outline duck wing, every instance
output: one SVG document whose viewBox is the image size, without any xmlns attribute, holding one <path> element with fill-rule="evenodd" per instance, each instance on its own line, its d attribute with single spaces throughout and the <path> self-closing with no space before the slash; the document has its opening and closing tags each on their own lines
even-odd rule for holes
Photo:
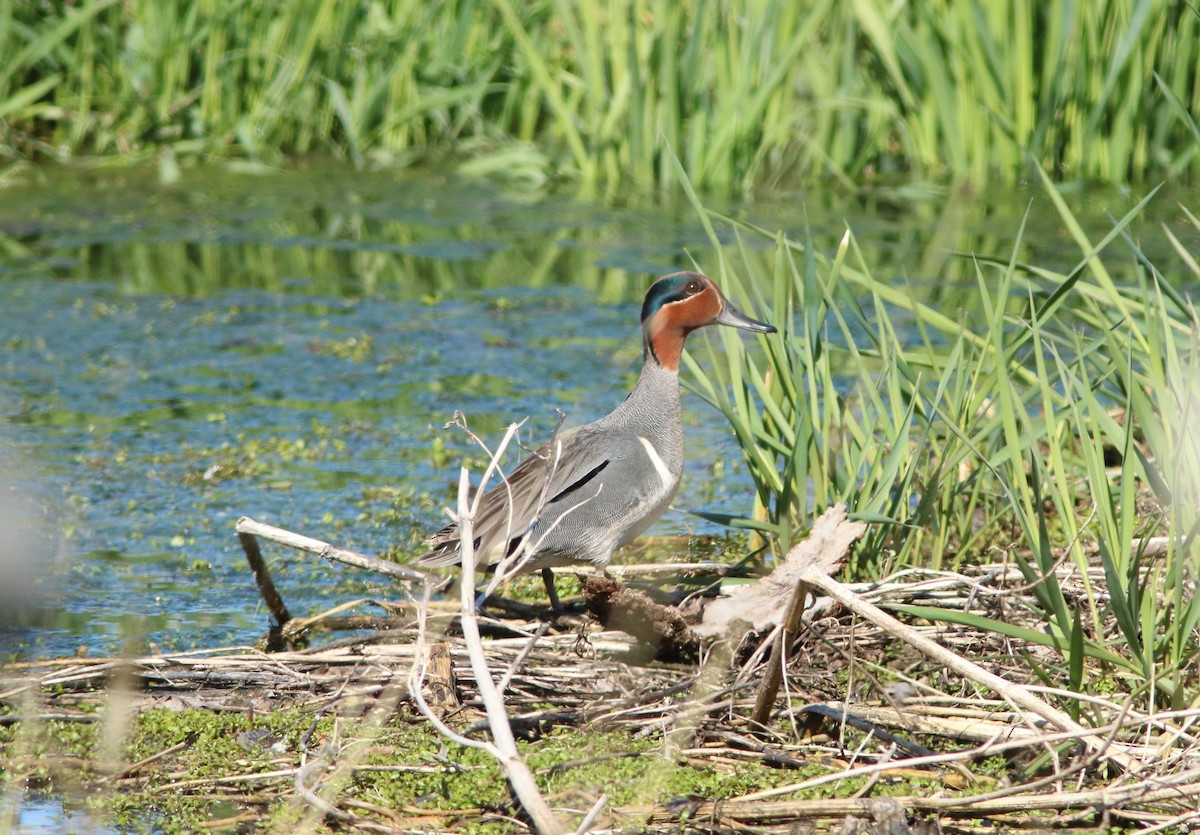
<svg viewBox="0 0 1200 835">
<path fill-rule="evenodd" d="M 497 562 L 510 551 L 538 520 L 541 509 L 576 492 L 599 475 L 609 464 L 609 458 L 594 445 L 580 442 L 581 428 L 575 428 L 562 433 L 525 459 L 499 484 L 488 490 L 483 497 L 475 524 L 475 545 L 481 561 Z M 446 567 L 460 562 L 458 525 L 451 523 L 430 537 L 428 551 L 417 558 L 416 563 L 424 567 Z"/>
</svg>

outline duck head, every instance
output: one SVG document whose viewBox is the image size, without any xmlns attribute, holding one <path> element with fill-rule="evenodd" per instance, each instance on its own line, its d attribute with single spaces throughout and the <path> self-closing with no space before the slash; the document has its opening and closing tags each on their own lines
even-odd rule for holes
<svg viewBox="0 0 1200 835">
<path fill-rule="evenodd" d="M 693 272 L 677 272 L 660 277 L 648 290 L 642 307 L 642 323 L 646 356 L 668 370 L 677 371 L 686 336 L 695 329 L 711 324 L 720 324 L 760 333 L 774 333 L 776 328 L 768 324 L 747 317 L 727 300 L 713 281 L 704 275 Z"/>
</svg>

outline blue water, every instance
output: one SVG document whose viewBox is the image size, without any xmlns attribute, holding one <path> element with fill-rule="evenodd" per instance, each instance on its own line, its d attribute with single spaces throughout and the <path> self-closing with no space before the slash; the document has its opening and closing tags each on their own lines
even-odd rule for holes
<svg viewBox="0 0 1200 835">
<path fill-rule="evenodd" d="M 4 193 L 0 215 L 0 523 L 11 534 L 0 548 L 0 657 L 179 649 L 254 642 L 269 625 L 232 527 L 241 514 L 372 554 L 393 547 L 416 554 L 421 534 L 440 526 L 463 453 L 480 460 L 460 432 L 442 428 L 459 409 L 475 430 L 495 441 L 509 421 L 530 418 L 521 440 L 531 446 L 547 436 L 561 408 L 575 424 L 608 412 L 629 390 L 641 361 L 637 315 L 643 290 L 656 274 L 678 267 L 715 267 L 703 229 L 688 205 L 607 206 L 560 195 L 513 193 L 435 173 L 360 173 L 330 168 L 252 178 L 229 168 L 194 171 L 170 188 L 139 172 L 47 171 Z M 1066 270 L 1080 257 L 1043 197 L 1021 190 L 1008 194 L 775 195 L 771 201 L 717 207 L 744 219 L 798 235 L 807 222 L 822 250 L 833 253 L 849 221 L 877 271 L 937 296 L 960 280 L 973 287 L 975 267 L 954 250 L 1007 256 L 1029 202 L 1037 209 L 1022 256 Z M 684 399 L 690 460 L 677 507 L 746 512 L 752 491 L 722 417 L 693 396 Z M 292 613 L 311 614 L 357 596 L 396 596 L 387 582 L 269 547 L 271 568 Z M 1103 229 L 1139 195 L 1085 192 L 1072 197 L 1094 228 Z M 721 533 L 692 515 L 671 511 L 650 534 Z M 1165 221 L 1188 242 L 1197 235 L 1164 201 L 1140 228 Z M 766 250 L 768 242 L 743 235 L 745 247 Z M 1143 244 L 1169 253 L 1160 234 Z"/>
<path fill-rule="evenodd" d="M 12 835 L 100 835 L 116 831 L 92 817 L 79 803 L 56 796 L 38 795 L 25 795 L 15 807 L 15 820 L 10 818 Z"/>
<path fill-rule="evenodd" d="M 461 455 L 471 450 L 461 432 L 442 428 L 461 409 L 477 431 L 495 440 L 509 421 L 530 418 L 521 439 L 533 445 L 550 433 L 560 407 L 573 423 L 593 419 L 620 402 L 641 363 L 637 296 L 678 243 L 657 248 L 587 205 L 547 214 L 470 185 L 425 199 L 418 212 L 386 190 L 355 217 L 379 216 L 419 230 L 400 256 L 385 253 L 387 240 L 356 243 L 353 256 L 385 259 L 371 293 L 360 274 L 301 275 L 275 269 L 269 255 L 340 251 L 296 218 L 287 188 L 247 209 L 237 189 L 210 199 L 235 208 L 199 216 L 155 211 L 156 202 L 113 205 L 71 201 L 60 209 L 36 208 L 21 216 L 9 200 L 3 223 L 32 242 L 27 257 L 7 260 L 0 299 L 5 318 L 0 346 L 0 479 L 21 543 L 0 552 L 17 581 L 1 599 L 8 625 L 0 639 L 0 655 L 34 656 L 139 651 L 151 643 L 165 650 L 255 641 L 269 625 L 232 527 L 242 514 L 371 554 L 399 544 L 416 553 L 420 535 L 440 526 Z M 500 287 L 438 274 L 437 266 L 472 264 L 553 233 L 566 259 L 643 265 L 649 272 L 602 267 L 604 286 L 575 287 L 550 272 L 541 287 L 524 286 L 519 272 Z M 279 549 L 267 551 L 275 577 L 292 612 L 313 613 L 354 596 L 399 594 L 388 584 Z M 745 479 L 706 486 L 704 474 L 712 458 L 737 458 L 719 415 L 696 401 L 687 409 L 692 456 L 681 505 L 747 498 Z M 657 533 L 714 532 L 714 527 L 674 512 L 655 528 Z M 216 265 L 181 287 L 176 277 L 145 274 L 210 258 Z M 567 223 L 613 229 L 587 241 L 563 235 Z M 400 488 L 395 518 L 379 523 L 395 500 L 363 493 L 374 488 Z M 432 268 L 412 275 L 398 256 Z M 487 241 L 463 241 L 485 228 Z"/>
</svg>

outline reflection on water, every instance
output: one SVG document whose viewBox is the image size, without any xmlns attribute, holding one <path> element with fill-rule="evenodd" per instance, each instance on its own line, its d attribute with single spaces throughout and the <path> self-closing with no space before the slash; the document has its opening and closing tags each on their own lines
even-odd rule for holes
<svg viewBox="0 0 1200 835">
<path fill-rule="evenodd" d="M 101 835 L 115 830 L 91 817 L 81 803 L 69 803 L 63 797 L 32 794 L 22 797 L 15 807 L 15 819 L 5 823 L 11 826 L 11 835 Z"/>
<path fill-rule="evenodd" d="M 530 416 L 525 442 L 545 437 L 561 407 L 575 423 L 607 412 L 630 388 L 640 357 L 636 304 L 652 276 L 678 266 L 714 266 L 702 229 L 686 204 L 613 208 L 557 195 L 512 194 L 434 174 L 363 173 L 320 168 L 266 177 L 216 169 L 194 172 L 169 188 L 138 172 L 39 172 L 31 187 L 7 189 L 0 207 L 0 486 L 7 508 L 25 508 L 10 526 L 35 531 L 36 544 L 0 556 L 20 564 L 25 580 L 4 598 L 0 654 L 136 651 L 150 641 L 164 649 L 254 641 L 267 625 L 231 527 L 242 513 L 374 554 L 397 544 L 414 553 L 418 533 L 439 524 L 464 439 L 441 428 L 457 408 L 467 412 L 476 431 L 495 437 L 509 420 Z M 958 251 L 1008 257 L 1025 213 L 1030 214 L 1020 259 L 1066 270 L 1080 255 L 1040 192 L 912 194 L 899 190 L 860 196 L 807 193 L 715 208 L 772 230 L 811 227 L 818 245 L 832 253 L 849 222 L 874 273 L 906 282 L 949 311 L 977 298 L 975 265 Z M 677 506 L 744 510 L 750 491 L 720 417 L 692 398 L 685 404 L 690 464 Z M 292 611 L 308 613 L 358 595 L 394 596 L 394 588 L 291 554 L 275 554 L 271 563 Z M 1162 197 L 1138 226 L 1145 250 L 1174 264 L 1157 226 L 1165 222 L 1191 246 L 1197 239 L 1170 197 Z M 1140 194 L 1081 192 L 1069 196 L 1098 238 Z M 673 512 L 653 530 L 660 533 L 713 530 L 690 516 Z M 767 243 L 743 237 L 766 260 Z"/>
</svg>

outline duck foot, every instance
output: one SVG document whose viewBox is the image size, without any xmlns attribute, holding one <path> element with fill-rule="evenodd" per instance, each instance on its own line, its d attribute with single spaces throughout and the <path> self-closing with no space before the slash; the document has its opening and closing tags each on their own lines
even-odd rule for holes
<svg viewBox="0 0 1200 835">
<path fill-rule="evenodd" d="M 556 588 L 555 579 L 551 568 L 542 568 L 541 574 L 547 593 L 550 602 L 552 617 L 556 617 L 563 614 L 563 609 Z"/>
</svg>

